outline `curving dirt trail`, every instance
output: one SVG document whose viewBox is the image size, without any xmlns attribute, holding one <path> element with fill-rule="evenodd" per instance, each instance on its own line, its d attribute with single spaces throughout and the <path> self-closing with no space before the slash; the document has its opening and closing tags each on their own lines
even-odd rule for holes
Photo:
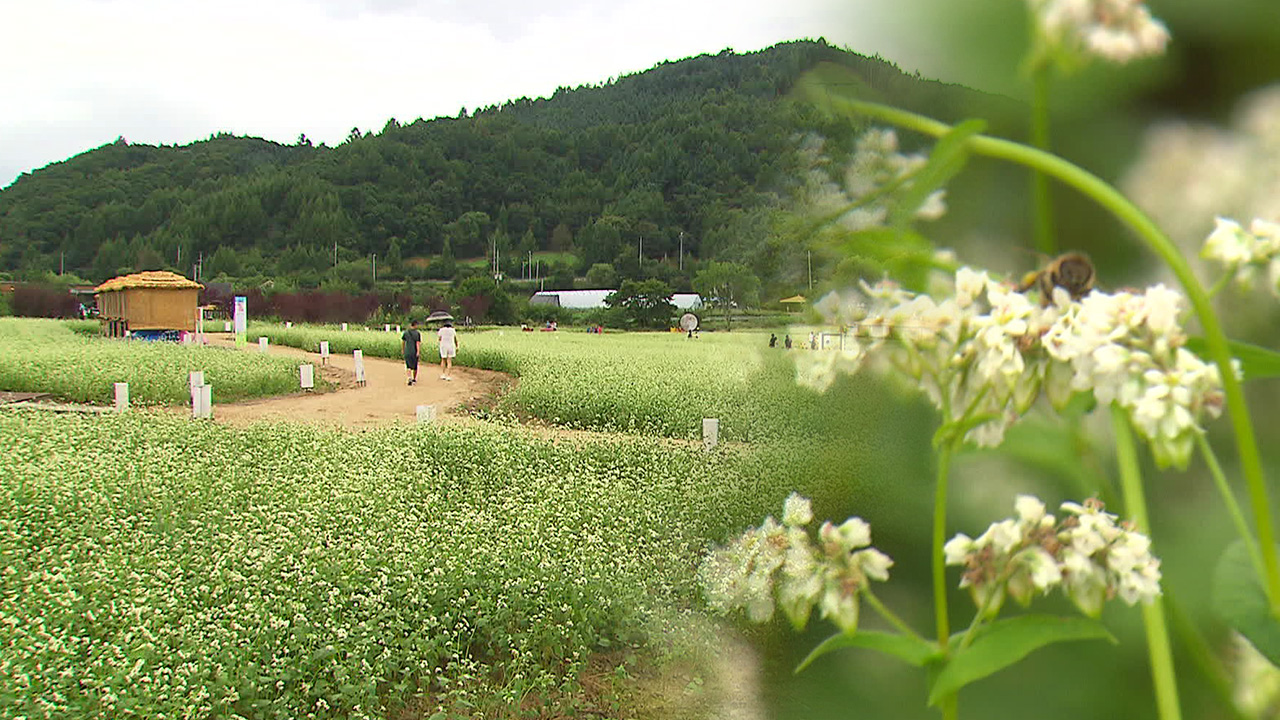
<svg viewBox="0 0 1280 720">
<path fill-rule="evenodd" d="M 416 385 L 407 386 L 403 361 L 364 356 L 366 385 L 356 386 L 352 354 L 331 355 L 327 365 L 322 366 L 319 354 L 285 346 L 269 345 L 270 354 L 297 358 L 299 363 L 312 362 L 319 376 L 338 384 L 338 389 L 330 392 L 299 392 L 295 394 L 219 405 L 214 387 L 214 420 L 243 426 L 260 421 L 287 421 L 339 426 L 349 429 L 363 429 L 400 422 L 416 423 L 418 405 L 435 405 L 437 421 L 465 417 L 465 407 L 488 401 L 514 379 L 502 373 L 454 366 L 451 381 L 441 379 L 439 365 L 420 364 Z M 209 345 L 232 348 L 235 343 L 230 336 L 210 335 Z M 249 343 L 240 352 L 259 352 L 257 344 Z"/>
</svg>

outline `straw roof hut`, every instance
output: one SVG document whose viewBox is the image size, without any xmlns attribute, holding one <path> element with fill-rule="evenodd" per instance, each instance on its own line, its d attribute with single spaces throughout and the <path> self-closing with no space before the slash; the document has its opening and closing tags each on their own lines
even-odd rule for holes
<svg viewBox="0 0 1280 720">
<path fill-rule="evenodd" d="M 201 284 L 174 273 L 163 271 L 149 271 L 112 278 L 95 288 L 96 299 L 104 334 L 115 337 L 123 336 L 127 332 L 154 330 L 196 331 L 198 312 L 197 303 Z"/>
</svg>

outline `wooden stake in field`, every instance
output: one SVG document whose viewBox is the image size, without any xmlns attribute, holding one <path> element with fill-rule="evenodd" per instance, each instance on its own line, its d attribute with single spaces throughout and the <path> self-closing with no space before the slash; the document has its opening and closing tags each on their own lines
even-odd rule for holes
<svg viewBox="0 0 1280 720">
<path fill-rule="evenodd" d="M 309 391 L 314 390 L 314 365 L 310 364 L 303 364 L 299 366 L 300 376 L 300 384 L 302 389 Z"/>
<path fill-rule="evenodd" d="M 129 388 L 127 382 L 115 382 L 114 387 L 115 411 L 121 413 L 127 410 L 129 406 Z"/>
<path fill-rule="evenodd" d="M 719 421 L 715 418 L 704 418 L 702 422 L 702 429 L 704 449 L 709 451 L 715 448 L 718 444 Z"/>
<path fill-rule="evenodd" d="M 365 371 L 362 351 L 360 349 L 356 349 L 353 354 L 354 362 L 354 369 L 356 377 L 356 381 L 359 386 L 365 386 Z"/>
</svg>

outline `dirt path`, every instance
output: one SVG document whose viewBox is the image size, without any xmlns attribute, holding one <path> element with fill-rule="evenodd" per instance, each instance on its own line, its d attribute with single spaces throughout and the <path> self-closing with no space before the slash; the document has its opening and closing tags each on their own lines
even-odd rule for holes
<svg viewBox="0 0 1280 720">
<path fill-rule="evenodd" d="M 214 404 L 214 420 L 243 426 L 258 421 L 286 421 L 338 426 L 350 429 L 362 429 L 399 422 L 416 422 L 418 405 L 435 405 L 438 420 L 451 420 L 465 416 L 465 407 L 491 398 L 513 379 L 503 373 L 462 367 L 454 367 L 451 382 L 440 379 L 439 365 L 420 365 L 417 385 L 407 386 L 403 361 L 364 356 L 366 385 L 356 386 L 353 355 L 331 355 L 327 366 L 322 366 L 319 354 L 273 344 L 267 349 L 270 354 L 296 358 L 301 362 L 312 362 L 322 377 L 340 385 L 334 392 L 305 393 L 226 404 Z M 234 347 L 233 339 L 228 336 L 210 336 L 211 346 Z M 256 343 L 244 347 L 241 352 L 259 352 Z"/>
</svg>

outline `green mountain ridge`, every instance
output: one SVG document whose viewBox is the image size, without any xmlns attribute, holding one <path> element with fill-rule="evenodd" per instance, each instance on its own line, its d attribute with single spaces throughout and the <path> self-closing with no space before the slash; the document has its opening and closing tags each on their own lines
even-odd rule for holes
<svg viewBox="0 0 1280 720">
<path fill-rule="evenodd" d="M 753 53 L 724 52 L 673 61 L 600 85 L 558 89 L 550 98 L 522 98 L 449 118 L 388 123 L 377 133 L 354 130 L 338 147 L 314 147 L 302 137 L 294 146 L 223 134 L 179 147 L 130 144 L 124 138 L 21 177 L 0 193 L 0 271 L 20 278 L 62 268 L 98 280 L 125 271 L 168 267 L 190 275 L 199 260 L 204 280 L 220 275 L 287 278 L 300 287 L 315 287 L 333 278 L 355 280 L 375 254 L 380 277 L 453 277 L 456 258 L 497 254 L 511 277 L 526 272 L 520 261 L 539 251 L 572 252 L 575 267 L 551 268 L 565 275 L 610 263 L 620 278 L 660 277 L 684 286 L 697 262 L 713 259 L 743 262 L 768 282 L 784 284 L 798 272 L 801 248 L 783 246 L 775 232 L 776 218 L 794 199 L 801 180 L 800 139 L 814 134 L 825 138 L 828 154 L 848 153 L 858 126 L 829 118 L 787 96 L 799 76 L 823 62 L 847 68 L 859 94 L 944 119 L 1017 117 L 1014 101 L 905 74 L 881 58 L 867 58 L 819 41 L 787 42 Z"/>
</svg>

